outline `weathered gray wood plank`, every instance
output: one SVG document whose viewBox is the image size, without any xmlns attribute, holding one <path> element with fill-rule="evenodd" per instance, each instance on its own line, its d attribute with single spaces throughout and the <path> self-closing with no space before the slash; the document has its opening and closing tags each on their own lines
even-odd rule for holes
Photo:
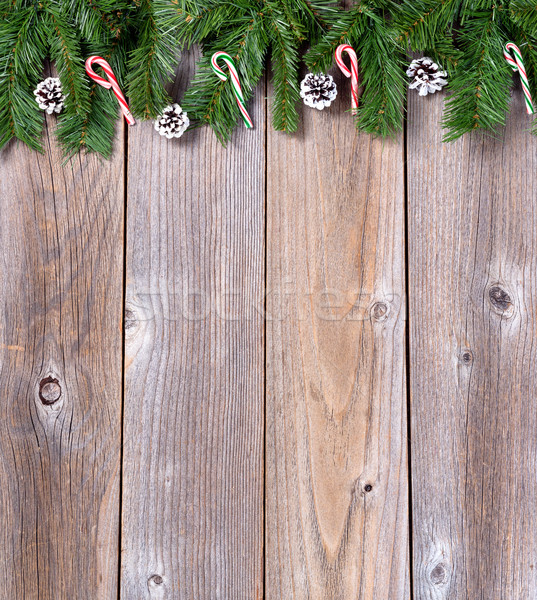
<svg viewBox="0 0 537 600">
<path fill-rule="evenodd" d="M 537 526 L 535 516 L 537 501 L 537 478 L 535 470 L 537 451 L 537 414 L 535 410 L 536 365 L 537 241 L 537 183 L 537 139 L 526 132 L 530 122 L 523 105 L 522 93 L 516 92 L 507 129 L 498 140 L 472 135 L 452 144 L 441 144 L 442 97 L 422 98 L 410 96 L 408 147 L 412 426 L 412 460 L 415 598 L 471 600 L 514 600 L 537 597 Z"/>
<path fill-rule="evenodd" d="M 400 600 L 409 598 L 407 453 L 404 357 L 405 353 L 404 247 L 404 175 L 402 138 L 384 142 L 356 134 L 349 109 L 350 87 L 339 76 L 340 98 L 330 110 L 322 113 L 305 108 L 300 134 L 290 136 L 270 131 L 268 135 L 267 267 L 266 592 L 267 600 Z"/>
<path fill-rule="evenodd" d="M 123 144 L 118 139 L 113 159 L 107 163 L 94 156 L 76 156 L 62 169 L 62 158 L 52 136 L 54 118 L 48 116 L 43 156 L 14 143 L 0 153 L 0 233 L 2 270 L 0 328 L 0 392 L 3 414 L 0 424 L 0 594 L 1 600 L 111 600 L 117 598 L 121 413 L 123 249 Z"/>
<path fill-rule="evenodd" d="M 208 127 L 187 134 L 179 140 L 169 141 L 157 135 L 149 122 L 130 129 L 128 178 L 126 392 L 124 438 L 122 599 L 240 600 L 262 598 L 263 510 L 263 291 L 264 287 L 265 105 L 263 90 L 259 90 L 250 109 L 257 128 L 250 132 L 240 126 L 227 149 L 222 148 Z M 179 97 L 193 71 L 193 57 L 183 58 L 174 96 Z"/>
</svg>

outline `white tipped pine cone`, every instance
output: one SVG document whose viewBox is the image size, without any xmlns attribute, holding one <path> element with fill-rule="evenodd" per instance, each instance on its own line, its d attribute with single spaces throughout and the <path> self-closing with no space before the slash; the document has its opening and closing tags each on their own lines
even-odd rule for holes
<svg viewBox="0 0 537 600">
<path fill-rule="evenodd" d="M 61 82 L 59 78 L 49 77 L 40 82 L 34 92 L 35 97 L 40 109 L 45 110 L 47 114 L 57 113 L 61 112 L 65 98 L 62 92 Z"/>
<path fill-rule="evenodd" d="M 305 105 L 322 111 L 325 107 L 329 107 L 337 95 L 337 87 L 331 75 L 318 74 L 308 73 L 301 83 L 301 89 L 300 94 L 303 99 Z"/>
<path fill-rule="evenodd" d="M 434 93 L 441 90 L 447 83 L 447 72 L 441 70 L 439 66 L 430 57 L 423 57 L 412 61 L 406 73 L 412 80 L 408 87 L 411 89 L 417 89 L 420 96 L 425 96 L 429 93 Z"/>
<path fill-rule="evenodd" d="M 181 137 L 188 127 L 190 123 L 187 113 L 183 111 L 179 104 L 173 104 L 165 108 L 160 116 L 156 119 L 154 127 L 159 134 L 169 139 L 174 137 L 178 138 Z"/>
</svg>

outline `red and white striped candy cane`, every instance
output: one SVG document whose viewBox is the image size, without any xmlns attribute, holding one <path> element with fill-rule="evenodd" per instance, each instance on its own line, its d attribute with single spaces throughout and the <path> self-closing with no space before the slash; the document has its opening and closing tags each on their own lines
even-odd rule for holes
<svg viewBox="0 0 537 600">
<path fill-rule="evenodd" d="M 226 64 L 230 72 L 232 85 L 236 100 L 238 105 L 246 127 L 250 129 L 253 128 L 253 122 L 246 109 L 245 104 L 245 100 L 242 91 L 237 71 L 231 56 L 223 51 L 219 51 L 214 53 L 211 59 L 211 65 L 215 73 L 222 81 L 226 81 L 229 78 L 218 64 L 218 59 L 221 58 Z"/>
<path fill-rule="evenodd" d="M 504 57 L 513 70 L 514 71 L 519 71 L 521 81 L 528 114 L 534 114 L 535 110 L 532 101 L 528 78 L 523 64 L 521 52 L 517 45 L 509 41 L 504 48 Z M 512 53 L 514 57 L 513 59 Z"/>
<path fill-rule="evenodd" d="M 357 114 L 358 102 L 358 91 L 359 87 L 358 76 L 358 61 L 356 53 L 350 45 L 346 44 L 340 44 L 336 50 L 335 56 L 336 62 L 338 66 L 345 76 L 351 78 L 352 106 L 352 114 Z M 345 51 L 350 58 L 351 65 L 351 69 L 348 68 L 344 62 L 342 56 Z"/>
<path fill-rule="evenodd" d="M 126 100 L 121 90 L 118 82 L 108 62 L 100 56 L 90 56 L 86 61 L 85 66 L 87 74 L 98 84 L 107 89 L 113 88 L 112 90 L 118 99 L 122 113 L 129 125 L 135 124 L 135 120 L 130 111 Z M 92 65 L 95 63 L 100 65 L 103 69 L 108 79 L 106 79 L 100 76 L 93 70 Z"/>
</svg>

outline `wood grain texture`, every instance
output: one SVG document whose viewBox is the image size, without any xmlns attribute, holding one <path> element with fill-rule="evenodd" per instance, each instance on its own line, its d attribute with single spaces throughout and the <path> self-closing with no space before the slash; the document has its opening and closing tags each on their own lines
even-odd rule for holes
<svg viewBox="0 0 537 600">
<path fill-rule="evenodd" d="M 382 142 L 356 133 L 348 108 L 351 88 L 337 75 L 340 95 L 332 110 L 321 113 L 305 108 L 300 133 L 293 136 L 268 131 L 267 266 L 266 594 L 267 600 L 400 600 L 409 598 L 407 453 L 404 357 L 405 349 L 404 250 L 404 177 L 402 136 L 395 141 Z"/>
<path fill-rule="evenodd" d="M 117 598 L 121 413 L 123 249 L 123 143 L 117 140 L 114 159 L 106 163 L 95 157 L 76 156 L 62 169 L 63 158 L 53 138 L 54 117 L 47 117 L 43 156 L 14 143 L 0 153 L 0 230 L 2 270 L 0 329 L 0 392 L 3 414 L 0 424 L 0 594 L 1 600 L 111 600 Z"/>
<path fill-rule="evenodd" d="M 516 92 L 507 128 L 497 140 L 472 135 L 452 144 L 442 144 L 440 122 L 443 98 L 410 96 L 408 146 L 410 310 L 411 330 L 412 459 L 415 598 L 441 600 L 513 600 L 537 598 L 537 526 L 534 513 L 537 505 L 537 414 L 535 410 L 536 365 L 537 247 L 537 221 L 536 202 L 537 138 L 528 134 L 529 121 L 520 92 Z"/>
<path fill-rule="evenodd" d="M 149 122 L 129 131 L 126 378 L 122 560 L 122 599 L 251 600 L 262 597 L 263 511 L 263 294 L 264 284 L 265 110 L 264 89 L 259 90 L 250 108 L 256 127 L 252 132 L 239 126 L 227 149 L 222 148 L 208 127 L 189 133 L 179 140 L 170 141 L 158 136 Z M 181 75 L 172 94 L 179 99 L 192 73 L 193 57 L 181 60 Z"/>
</svg>

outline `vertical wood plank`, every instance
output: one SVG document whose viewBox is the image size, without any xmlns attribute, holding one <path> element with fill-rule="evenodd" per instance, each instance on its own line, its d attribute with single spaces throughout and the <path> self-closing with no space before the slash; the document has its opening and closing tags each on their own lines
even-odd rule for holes
<svg viewBox="0 0 537 600">
<path fill-rule="evenodd" d="M 206 127 L 171 142 L 157 135 L 150 122 L 129 130 L 128 180 L 126 389 L 124 461 L 122 599 L 239 600 L 261 598 L 263 585 L 262 563 L 263 543 L 263 298 L 264 280 L 265 124 L 264 93 L 260 88 L 250 109 L 256 125 L 252 132 L 240 127 L 225 150 Z M 180 98 L 193 71 L 194 56 L 183 57 L 174 96 Z"/>
<path fill-rule="evenodd" d="M 300 134 L 291 136 L 270 131 L 268 135 L 267 272 L 266 595 L 267 600 L 393 600 L 409 598 L 407 453 L 404 357 L 405 347 L 404 251 L 404 177 L 402 137 L 384 142 L 356 133 L 351 115 L 347 111 L 350 88 L 338 75 L 339 98 L 331 110 L 320 113 L 305 107 Z"/>
<path fill-rule="evenodd" d="M 453 144 L 442 144 L 440 123 L 443 97 L 423 98 L 410 94 L 408 143 L 410 308 L 411 330 L 412 455 L 415 597 L 420 598 L 474 600 L 537 598 L 537 526 L 535 520 L 537 485 L 535 467 L 537 452 L 537 417 L 534 408 L 536 378 L 537 232 L 536 199 L 537 139 L 527 132 L 530 122 L 523 105 L 522 93 L 515 93 L 507 129 L 497 140 L 472 134 Z"/>
<path fill-rule="evenodd" d="M 123 266 L 123 143 L 117 139 L 113 160 L 106 162 L 94 156 L 75 156 L 66 166 L 53 138 L 54 118 L 48 116 L 43 156 L 13 143 L 0 154 L 0 230 L 2 271 L 0 329 L 0 392 L 3 414 L 0 424 L 0 598 L 32 600 L 117 599 L 121 417 Z"/>
</svg>

